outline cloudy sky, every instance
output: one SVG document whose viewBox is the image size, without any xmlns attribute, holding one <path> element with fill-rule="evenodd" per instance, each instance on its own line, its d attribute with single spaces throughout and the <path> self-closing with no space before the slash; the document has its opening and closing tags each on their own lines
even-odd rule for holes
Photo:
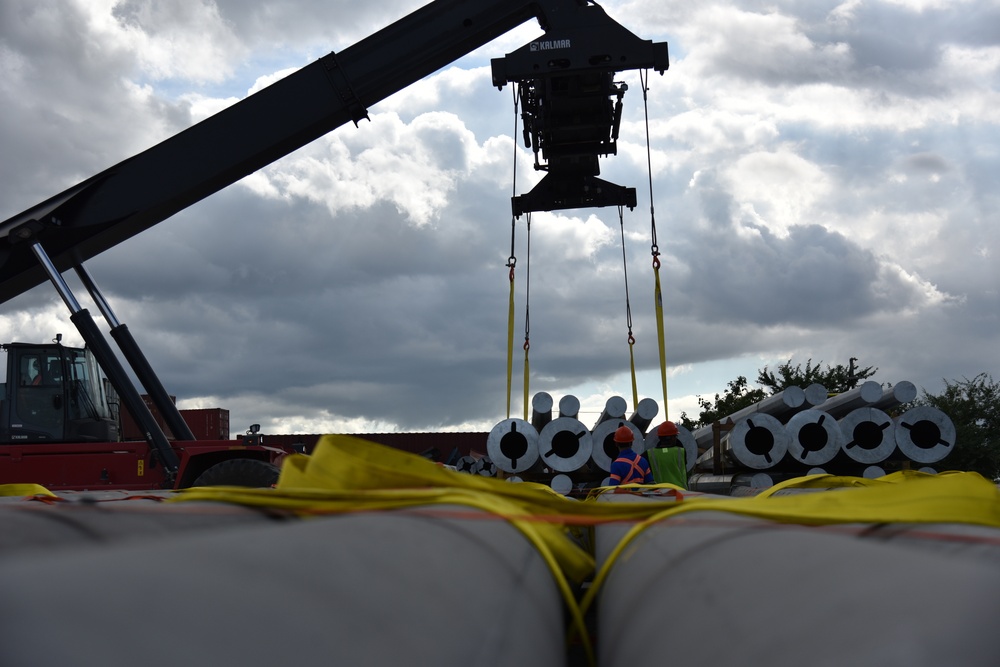
<svg viewBox="0 0 1000 667">
<path fill-rule="evenodd" d="M 663 265 L 669 417 L 697 413 L 696 397 L 722 392 L 728 380 L 786 361 L 874 365 L 881 382 L 908 380 L 935 394 L 947 380 L 987 371 L 998 377 L 1000 210 L 1000 7 L 997 0 L 723 0 L 708 3 L 604 0 L 607 13 L 644 39 L 669 42 L 672 66 L 664 76 L 651 75 L 648 105 L 653 207 Z M 233 434 L 258 421 L 265 433 L 488 430 L 505 417 L 510 194 L 526 192 L 537 179 L 530 152 L 518 145 L 516 183 L 512 89 L 491 87 L 489 62 L 540 35 L 537 24 L 528 24 L 370 108 L 371 120 L 339 129 L 90 261 L 88 267 L 121 321 L 126 323 L 180 406 L 230 409 Z M 6 219 L 203 119 L 332 50 L 341 50 L 424 4 L 419 0 L 360 3 L 337 0 L 0 0 L 0 220 Z M 610 395 L 632 400 L 620 223 L 616 209 L 590 209 L 533 215 L 529 262 L 525 218 L 515 223 L 517 266 L 513 416 L 521 416 L 525 306 L 530 307 L 531 391 L 580 397 L 584 422 L 596 417 Z M 664 403 L 659 377 L 650 253 L 650 189 L 641 83 L 636 71 L 618 77 L 629 85 L 618 155 L 602 160 L 602 178 L 637 189 L 639 206 L 624 216 L 625 250 L 640 396 Z M 51 285 L 44 285 L 0 305 L 0 341 L 48 341 L 59 331 L 69 343 L 81 343 Z"/>
</svg>

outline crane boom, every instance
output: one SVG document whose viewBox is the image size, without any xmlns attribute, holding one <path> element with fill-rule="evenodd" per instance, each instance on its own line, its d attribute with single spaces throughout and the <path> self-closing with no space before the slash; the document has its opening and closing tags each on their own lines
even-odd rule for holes
<svg viewBox="0 0 1000 667">
<path fill-rule="evenodd" d="M 367 118 L 367 108 L 534 17 L 547 35 L 514 54 L 507 68 L 494 62 L 494 83 L 501 87 L 508 81 L 575 72 L 654 68 L 661 72 L 667 67 L 666 44 L 640 40 L 606 15 L 602 8 L 583 0 L 436 0 L 338 53 L 329 54 L 205 120 L 23 212 L 0 223 L 0 304 L 45 281 L 46 275 L 30 248 L 41 243 L 59 272 L 69 270 L 346 123 Z"/>
</svg>

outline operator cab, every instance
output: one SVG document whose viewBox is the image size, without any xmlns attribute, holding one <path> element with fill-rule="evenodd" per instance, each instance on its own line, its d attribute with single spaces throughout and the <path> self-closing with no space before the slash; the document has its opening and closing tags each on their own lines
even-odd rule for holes
<svg viewBox="0 0 1000 667">
<path fill-rule="evenodd" d="M 2 346 L 7 355 L 6 381 L 0 392 L 0 443 L 59 442 L 117 442 L 119 434 L 116 413 L 117 401 L 102 377 L 98 364 L 89 350 L 63 346 L 58 342 L 51 344 L 10 343 Z"/>
</svg>

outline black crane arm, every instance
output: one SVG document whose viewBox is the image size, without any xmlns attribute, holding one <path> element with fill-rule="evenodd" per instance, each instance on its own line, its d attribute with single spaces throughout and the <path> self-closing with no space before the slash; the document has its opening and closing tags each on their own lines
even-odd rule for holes
<svg viewBox="0 0 1000 667">
<path fill-rule="evenodd" d="M 328 55 L 201 122 L 31 208 L 0 223 L 0 304 L 47 280 L 31 248 L 42 244 L 59 272 L 70 269 L 350 121 L 358 122 L 367 116 L 367 108 L 534 17 L 546 35 L 514 53 L 506 64 L 493 62 L 494 84 L 577 71 L 608 72 L 637 68 L 667 69 L 667 44 L 640 40 L 606 15 L 602 8 L 583 0 L 436 0 L 341 52 Z"/>
</svg>

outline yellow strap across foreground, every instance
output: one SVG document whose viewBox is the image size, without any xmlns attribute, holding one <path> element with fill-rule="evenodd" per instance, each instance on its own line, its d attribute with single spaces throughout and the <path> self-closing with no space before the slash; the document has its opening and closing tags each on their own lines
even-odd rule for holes
<svg viewBox="0 0 1000 667">
<path fill-rule="evenodd" d="M 43 486 L 31 483 L 16 483 L 14 484 L 6 484 L 0 485 L 0 496 L 6 497 L 19 496 L 33 496 L 40 495 L 56 497 L 57 496 Z"/>
<path fill-rule="evenodd" d="M 618 556 L 637 535 L 656 522 L 686 512 L 705 510 L 731 512 L 777 522 L 808 525 L 913 522 L 970 523 L 1000 528 L 1000 490 L 975 472 L 929 475 L 908 471 L 873 480 L 825 475 L 801 478 L 778 486 L 778 490 L 791 487 L 838 488 L 830 492 L 732 498 L 681 493 L 682 500 L 658 502 L 607 503 L 591 498 L 583 502 L 561 496 L 546 485 L 531 483 L 511 484 L 499 479 L 455 472 L 419 456 L 350 436 L 326 435 L 318 442 L 312 456 L 296 455 L 286 459 L 276 488 L 200 487 L 179 492 L 174 500 L 210 500 L 285 509 L 305 514 L 386 510 L 441 504 L 469 506 L 510 522 L 531 542 L 550 568 L 573 619 L 573 627 L 591 652 L 583 618 Z M 571 538 L 571 529 L 622 520 L 637 521 L 595 575 L 593 558 Z M 593 581 L 583 600 L 578 603 L 568 581 L 582 582 L 593 575 Z M 657 489 L 675 494 L 671 485 L 635 486 L 628 487 L 647 494 Z"/>
<path fill-rule="evenodd" d="M 569 539 L 569 533 L 559 523 L 537 522 L 524 519 L 560 496 L 547 487 L 535 484 L 510 484 L 502 480 L 458 473 L 438 465 L 422 457 L 347 436 L 323 436 L 311 456 L 299 455 L 286 459 L 276 489 L 238 489 L 234 487 L 199 487 L 181 494 L 181 498 L 218 500 L 313 511 L 353 511 L 409 507 L 431 504 L 455 504 L 469 506 L 504 517 L 527 538 L 548 565 L 571 614 L 576 631 L 583 641 L 592 665 L 593 656 L 583 617 L 567 578 L 580 582 L 594 570 L 594 558 Z"/>
</svg>

